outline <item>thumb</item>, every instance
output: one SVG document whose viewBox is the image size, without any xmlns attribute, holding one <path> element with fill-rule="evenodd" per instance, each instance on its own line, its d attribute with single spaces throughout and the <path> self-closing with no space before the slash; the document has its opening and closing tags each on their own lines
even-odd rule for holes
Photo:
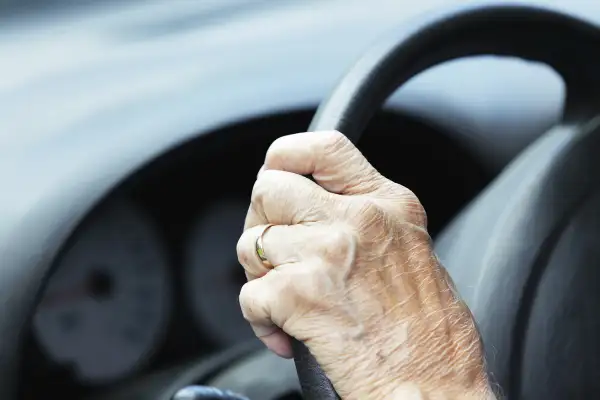
<svg viewBox="0 0 600 400">
<path fill-rule="evenodd" d="M 300 133 L 284 136 L 274 141 L 267 152 L 264 168 L 286 171 L 302 175 L 311 175 L 320 186 L 332 193 L 345 194 L 365 194 L 375 191 L 380 185 L 385 180 L 345 135 L 336 131 L 321 131 Z"/>
</svg>

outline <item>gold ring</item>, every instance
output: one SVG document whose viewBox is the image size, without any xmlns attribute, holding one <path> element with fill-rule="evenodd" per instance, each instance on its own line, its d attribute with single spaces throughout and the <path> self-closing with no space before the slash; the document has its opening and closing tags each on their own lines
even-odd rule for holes
<svg viewBox="0 0 600 400">
<path fill-rule="evenodd" d="M 261 233 L 257 238 L 255 244 L 255 250 L 258 257 L 265 266 L 269 268 L 273 268 L 273 266 L 266 256 L 265 251 L 263 245 L 263 237 L 267 230 L 275 225 L 273 224 L 269 224 L 264 227 L 264 228 Z"/>
</svg>

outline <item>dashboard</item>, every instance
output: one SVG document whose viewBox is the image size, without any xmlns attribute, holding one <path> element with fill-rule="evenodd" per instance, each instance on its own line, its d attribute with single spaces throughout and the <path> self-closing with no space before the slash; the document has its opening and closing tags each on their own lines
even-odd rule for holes
<svg viewBox="0 0 600 400">
<path fill-rule="evenodd" d="M 400 22 L 445 2 L 429 0 L 412 6 L 395 1 L 376 0 L 368 7 L 358 0 L 194 2 L 175 0 L 90 3 L 67 12 L 19 13 L 0 28 L 0 54 L 10 54 L 0 66 L 0 171 L 0 260 L 35 272 L 48 283 L 39 296 L 4 300 L 0 281 L 0 302 L 38 303 L 32 319 L 4 337 L 25 337 L 17 351 L 8 339 L 0 343 L 0 351 L 23 359 L 19 392 L 22 398 L 89 398 L 100 394 L 110 399 L 112 391 L 254 339 L 239 311 L 236 297 L 244 280 L 235 252 L 252 185 L 268 145 L 280 135 L 306 130 L 317 105 L 356 58 L 387 29 L 401 26 Z M 556 74 L 544 66 L 519 60 L 481 57 L 450 62 L 423 73 L 394 94 L 370 125 L 359 147 L 382 173 L 414 190 L 426 207 L 433 236 L 522 150 L 559 119 L 565 90 Z M 43 248 L 29 249 L 28 242 L 45 243 Z"/>
</svg>

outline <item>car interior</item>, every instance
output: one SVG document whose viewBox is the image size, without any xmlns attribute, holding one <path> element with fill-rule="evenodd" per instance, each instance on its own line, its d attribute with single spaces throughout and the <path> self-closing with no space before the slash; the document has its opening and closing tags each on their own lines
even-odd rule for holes
<svg viewBox="0 0 600 400">
<path fill-rule="evenodd" d="M 140 341 L 138 329 L 147 329 L 147 348 L 162 348 L 155 355 L 140 347 L 138 358 L 152 356 L 151 366 L 144 360 L 132 360 L 130 368 L 166 370 L 253 339 L 253 334 L 241 316 L 237 296 L 245 278 L 235 253 L 235 246 L 242 228 L 254 179 L 270 143 L 284 132 L 305 131 L 315 110 L 307 110 L 244 122 L 185 143 L 157 158 L 122 182 L 90 212 L 57 259 L 58 266 L 79 243 L 79 237 L 107 229 L 126 230 L 128 226 L 101 228 L 105 224 L 118 224 L 130 218 L 126 213 L 135 212 L 132 224 L 143 222 L 142 229 L 150 228 L 164 264 L 156 267 L 168 269 L 168 274 L 158 269 L 155 279 L 163 280 L 149 285 L 132 286 L 131 297 L 122 307 L 133 306 L 120 323 L 123 337 L 101 351 L 107 356 L 106 371 L 97 371 L 100 380 L 114 381 L 110 374 L 130 374 L 127 370 L 113 372 L 109 361 L 121 350 L 118 344 L 129 346 L 130 341 Z M 428 208 L 431 232 L 434 236 L 456 211 L 486 185 L 491 175 L 470 154 L 422 121 L 391 113 L 382 113 L 373 120 L 361 149 L 383 173 L 414 188 Z M 65 331 L 76 330 L 86 311 L 77 308 L 77 301 L 86 301 L 86 292 L 79 297 L 69 296 L 70 281 L 56 287 L 56 307 L 45 319 L 42 312 L 25 346 L 27 353 L 24 374 L 37 382 L 29 387 L 31 399 L 58 391 L 79 397 L 98 390 L 98 385 L 80 385 L 87 379 L 76 354 L 65 363 L 55 363 L 48 351 L 60 353 L 70 342 L 60 344 Z M 413 153 L 398 161 L 395 155 L 396 148 L 428 148 L 427 159 L 436 160 L 431 168 L 423 169 L 417 174 L 402 173 L 421 162 L 422 154 Z M 96 296 L 110 296 L 115 278 L 103 278 L 90 271 L 90 293 L 101 291 Z M 432 182 L 451 194 L 444 203 L 436 202 L 437 191 L 429 185 L 420 187 L 419 182 Z M 84 251 L 93 257 L 91 263 L 99 266 L 103 263 L 96 253 L 94 240 L 107 240 L 92 238 Z M 109 345 L 99 334 L 97 340 L 83 337 L 82 346 L 96 347 Z M 123 257 L 135 257 L 136 245 L 135 238 L 122 249 Z M 173 309 L 167 320 L 153 320 L 162 306 Z M 55 330 L 56 339 L 40 343 L 39 332 Z M 113 242 L 109 252 L 117 252 L 124 245 Z M 139 318 L 151 320 L 149 324 L 129 324 Z M 166 304 L 150 304 L 160 295 Z M 174 286 L 169 289 L 157 287 L 164 281 Z M 60 292 L 66 292 L 63 309 L 60 305 Z M 416 133 L 408 136 L 397 135 L 398 130 Z M 146 263 L 137 267 L 149 274 Z M 439 173 L 447 170 L 453 178 Z M 129 279 L 138 280 L 134 271 Z M 91 353 L 94 365 L 98 356 Z M 80 257 L 73 268 L 79 268 Z M 219 194 L 207 197 L 207 192 Z"/>
<path fill-rule="evenodd" d="M 171 1 L 57 2 L 1 5 L 0 51 L 6 60 L 0 68 L 0 214 L 0 399 L 175 399 L 180 390 L 194 384 L 231 390 L 252 399 L 335 399 L 339 397 L 306 348 L 296 342 L 295 360 L 283 360 L 265 350 L 240 314 L 237 294 L 246 280 L 235 251 L 255 179 L 269 145 L 279 136 L 309 130 L 338 130 L 347 135 L 382 174 L 416 192 L 427 212 L 429 228 L 438 254 L 473 313 L 483 339 L 490 376 L 502 395 L 511 399 L 591 399 L 600 389 L 596 337 L 600 333 L 598 261 L 600 232 L 597 151 L 600 147 L 600 83 L 599 77 L 600 8 L 588 2 L 519 1 L 427 2 L 415 6 L 377 0 L 369 8 L 362 0 L 292 1 Z"/>
</svg>

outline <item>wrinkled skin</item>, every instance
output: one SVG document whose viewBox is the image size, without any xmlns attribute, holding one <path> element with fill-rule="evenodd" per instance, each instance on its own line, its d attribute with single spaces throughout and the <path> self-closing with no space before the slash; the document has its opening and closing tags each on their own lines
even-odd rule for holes
<svg viewBox="0 0 600 400">
<path fill-rule="evenodd" d="M 426 214 L 417 197 L 408 189 L 387 179 L 378 173 L 345 136 L 338 132 L 308 132 L 282 137 L 271 145 L 254 187 L 244 232 L 238 244 L 238 255 L 249 281 L 241 288 L 240 301 L 244 316 L 267 347 L 282 357 L 292 357 L 289 335 L 304 341 L 328 376 L 343 399 L 423 398 L 490 398 L 479 336 L 468 308 L 459 298 L 449 277 L 435 256 L 426 227 Z M 264 231 L 263 246 L 270 265 L 261 262 L 256 253 L 255 242 Z M 314 182 L 304 176 L 313 176 Z"/>
</svg>

